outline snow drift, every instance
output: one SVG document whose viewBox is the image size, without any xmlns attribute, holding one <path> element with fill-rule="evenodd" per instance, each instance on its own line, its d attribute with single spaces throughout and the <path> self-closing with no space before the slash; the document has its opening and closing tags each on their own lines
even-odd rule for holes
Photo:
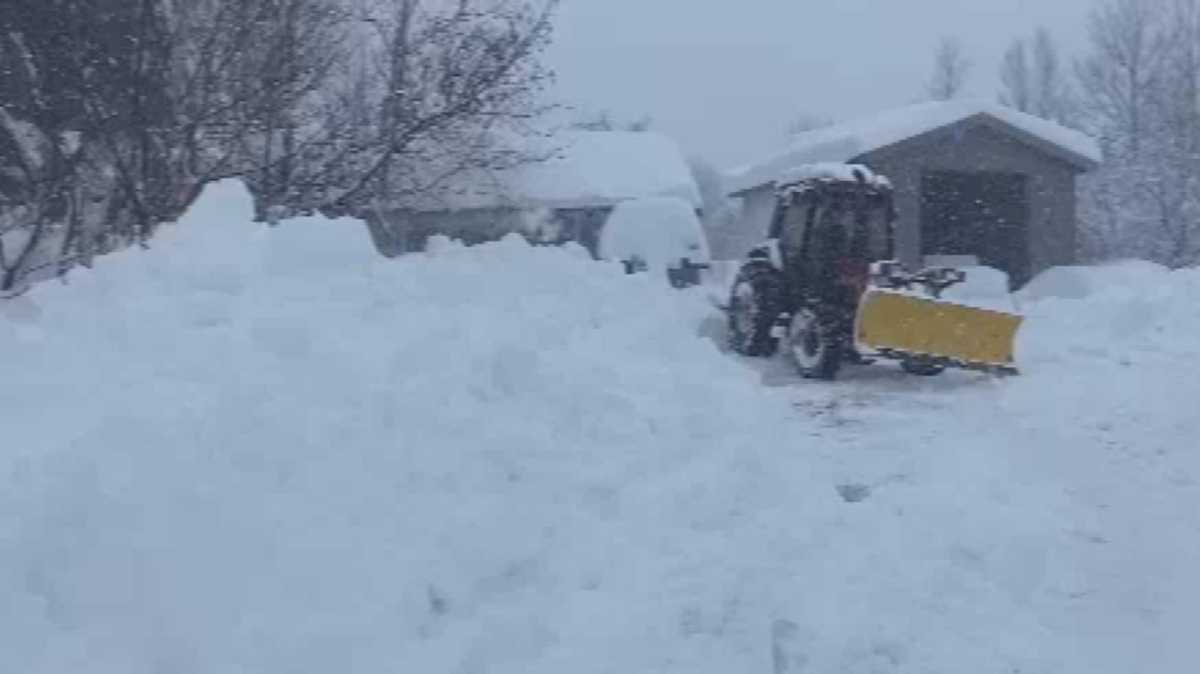
<svg viewBox="0 0 1200 674">
<path fill-rule="evenodd" d="M 1134 295 L 1143 293 L 1149 288 L 1160 287 L 1169 281 L 1170 270 L 1155 263 L 1138 260 L 1127 260 L 1094 266 L 1063 266 L 1050 268 L 1037 276 L 1021 290 L 1021 298 L 1027 301 L 1036 301 L 1044 299 L 1087 299 L 1101 293 L 1116 291 Z M 1191 272 L 1183 271 L 1177 278 L 1181 278 Z"/>
<path fill-rule="evenodd" d="M 1127 261 L 1094 267 L 1060 267 L 1049 269 L 1033 279 L 1016 297 L 1033 318 L 1025 336 L 1026 354 L 1033 360 L 1054 361 L 1082 357 L 1088 360 L 1129 363 L 1148 353 L 1181 359 L 1181 363 L 1200 355 L 1200 302 L 1200 269 L 1171 270 L 1149 262 Z"/>
<path fill-rule="evenodd" d="M 249 225 L 250 199 L 239 186 L 211 188 L 192 213 L 145 252 L 125 252 L 65 286 L 47 285 L 3 309 L 0 350 L 7 358 L 0 408 L 5 443 L 0 472 L 0 672 L 424 672 L 641 671 L 681 651 L 669 603 L 658 597 L 680 539 L 666 524 L 672 514 L 721 523 L 733 484 L 702 489 L 691 481 L 751 450 L 752 428 L 723 412 L 756 392 L 757 380 L 695 331 L 705 304 L 680 302 L 659 278 L 624 275 L 619 265 L 592 262 L 575 249 L 532 248 L 516 236 L 478 249 L 439 244 L 433 254 L 390 262 L 376 256 L 360 223 L 312 218 L 272 228 Z M 625 655 L 608 650 L 618 642 L 643 644 Z M 721 438 L 721 452 L 698 448 Z"/>
<path fill-rule="evenodd" d="M 773 363 L 741 361 L 718 352 L 720 326 L 701 289 L 683 294 L 572 249 L 532 248 L 516 237 L 472 249 L 437 240 L 429 253 L 391 261 L 376 257 L 360 223 L 311 218 L 271 228 L 249 225 L 250 203 L 242 188 L 222 184 L 149 250 L 114 255 L 98 269 L 0 306 L 0 430 L 0 671 L 27 674 L 355 673 L 846 672 L 1124 673 L 1189 671 L 1198 610 L 1195 427 L 1177 403 L 1196 399 L 1196 379 L 1176 376 L 1196 334 L 1195 276 L 1171 275 L 1146 307 L 1158 321 L 1118 344 L 1110 331 L 1090 337 L 1107 351 L 1088 350 L 1071 323 L 1114 298 L 1029 300 L 1028 376 L 1002 382 L 957 372 L 935 382 L 906 379 L 879 365 L 830 387 L 786 380 Z"/>
</svg>

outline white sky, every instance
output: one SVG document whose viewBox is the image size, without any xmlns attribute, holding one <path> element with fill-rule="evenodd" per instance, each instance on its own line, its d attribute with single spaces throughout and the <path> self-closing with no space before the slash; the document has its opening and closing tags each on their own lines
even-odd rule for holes
<svg viewBox="0 0 1200 674">
<path fill-rule="evenodd" d="M 943 34 L 961 38 L 974 64 L 969 90 L 972 95 L 994 97 L 999 86 L 997 73 L 1003 52 L 1014 37 L 1030 33 L 1040 24 L 1052 29 L 1065 51 L 1072 55 L 1084 45 L 1087 12 L 1096 0 L 564 0 L 549 61 L 558 73 L 558 97 L 585 110 L 609 110 L 620 119 L 651 115 L 655 128 L 677 138 L 686 150 L 727 168 L 759 158 L 781 144 L 788 121 L 803 112 L 844 119 L 916 101 L 928 76 L 934 46 Z"/>
</svg>

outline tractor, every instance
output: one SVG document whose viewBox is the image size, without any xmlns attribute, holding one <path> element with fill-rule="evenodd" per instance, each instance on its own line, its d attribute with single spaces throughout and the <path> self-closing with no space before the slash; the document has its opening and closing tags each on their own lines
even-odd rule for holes
<svg viewBox="0 0 1200 674">
<path fill-rule="evenodd" d="M 750 251 L 733 282 L 727 306 L 729 346 L 740 355 L 766 357 L 783 350 L 805 378 L 832 380 L 844 364 L 867 364 L 880 359 L 896 360 L 910 374 L 934 377 L 950 366 L 1013 375 L 1013 347 L 1021 317 L 942 300 L 944 290 L 967 280 L 964 271 L 940 266 L 911 271 L 896 260 L 896 216 L 891 183 L 861 165 L 821 165 L 801 168 L 777 183 L 776 204 L 766 242 Z"/>
</svg>

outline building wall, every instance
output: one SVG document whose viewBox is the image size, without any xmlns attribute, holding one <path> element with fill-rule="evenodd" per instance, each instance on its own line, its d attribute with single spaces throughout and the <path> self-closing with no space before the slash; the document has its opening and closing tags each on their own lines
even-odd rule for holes
<svg viewBox="0 0 1200 674">
<path fill-rule="evenodd" d="M 1077 230 L 1075 185 L 1077 173 L 1074 167 L 985 125 L 968 121 L 933 133 L 927 134 L 861 157 L 859 161 L 891 179 L 896 189 L 898 246 L 901 258 L 908 265 L 921 263 L 921 178 L 925 171 L 997 172 L 1022 174 L 1028 177 L 1029 220 L 1028 224 L 1030 263 L 1034 275 L 1047 267 L 1075 263 Z"/>
</svg>

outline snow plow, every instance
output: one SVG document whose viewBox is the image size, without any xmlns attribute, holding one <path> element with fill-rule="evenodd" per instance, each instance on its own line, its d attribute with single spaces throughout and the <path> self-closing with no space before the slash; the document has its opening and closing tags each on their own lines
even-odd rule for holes
<svg viewBox="0 0 1200 674">
<path fill-rule="evenodd" d="M 966 281 L 966 273 L 946 266 L 910 272 L 896 260 L 895 213 L 890 182 L 865 167 L 849 165 L 806 166 L 779 183 L 776 206 L 766 242 L 751 251 L 734 280 L 727 306 L 729 347 L 747 356 L 770 356 L 783 349 L 806 378 L 834 379 L 843 363 L 864 364 L 880 359 L 896 360 L 911 375 L 934 376 L 952 367 L 1015 375 L 1014 343 L 1023 318 L 1014 314 L 970 306 L 943 299 L 944 290 Z"/>
</svg>

